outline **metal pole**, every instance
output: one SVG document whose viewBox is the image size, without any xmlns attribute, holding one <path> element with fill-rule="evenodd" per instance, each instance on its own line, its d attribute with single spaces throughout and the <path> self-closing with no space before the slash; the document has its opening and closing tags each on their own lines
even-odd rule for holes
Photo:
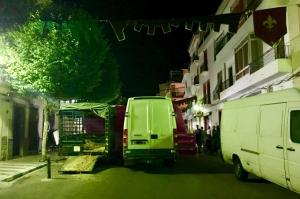
<svg viewBox="0 0 300 199">
<path fill-rule="evenodd" d="M 47 178 L 50 179 L 51 177 L 51 160 L 49 155 L 47 158 Z"/>
</svg>

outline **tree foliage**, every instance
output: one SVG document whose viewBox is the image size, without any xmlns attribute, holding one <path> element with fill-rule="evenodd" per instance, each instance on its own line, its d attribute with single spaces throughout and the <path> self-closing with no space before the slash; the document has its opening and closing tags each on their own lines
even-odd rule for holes
<svg viewBox="0 0 300 199">
<path fill-rule="evenodd" d="M 117 97 L 119 93 L 118 65 L 116 60 L 109 50 L 109 45 L 103 36 L 102 29 L 97 22 L 84 12 L 80 10 L 73 10 L 68 19 L 60 22 L 41 20 L 38 13 L 32 16 L 29 21 L 13 30 L 2 33 L 0 37 L 1 61 L 5 65 L 8 72 L 15 79 L 20 81 L 14 81 L 13 86 L 19 90 L 26 91 L 36 91 L 62 99 L 96 100 L 111 99 Z"/>
</svg>

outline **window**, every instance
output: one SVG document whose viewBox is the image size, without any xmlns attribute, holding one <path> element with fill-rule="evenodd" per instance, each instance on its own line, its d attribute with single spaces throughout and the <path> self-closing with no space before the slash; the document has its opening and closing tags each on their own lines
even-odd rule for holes
<svg viewBox="0 0 300 199">
<path fill-rule="evenodd" d="M 290 136 L 292 141 L 296 143 L 300 143 L 300 110 L 293 110 L 295 111 L 291 111 L 290 116 Z"/>
<path fill-rule="evenodd" d="M 199 84 L 199 68 L 197 68 L 197 73 L 195 77 L 194 78 L 194 84 Z"/>
<path fill-rule="evenodd" d="M 246 10 L 255 10 L 255 9 L 259 4 L 260 2 L 256 0 L 235 0 L 231 6 L 230 9 L 231 13 L 242 13 Z M 240 28 L 244 23 L 247 20 L 248 16 L 244 14 L 240 17 L 238 28 Z"/>
<path fill-rule="evenodd" d="M 231 13 L 240 13 L 244 11 L 245 7 L 243 0 L 235 0 L 230 9 Z"/>
<path fill-rule="evenodd" d="M 207 82 L 203 84 L 203 92 L 204 104 L 209 104 L 211 103 L 210 90 L 210 81 L 208 80 Z"/>
<path fill-rule="evenodd" d="M 262 41 L 254 36 L 253 34 L 250 34 L 246 40 L 239 47 L 235 49 L 235 62 L 236 76 L 236 80 L 242 77 L 250 72 L 254 72 L 261 68 L 263 65 L 263 56 L 262 58 L 263 52 Z"/>
<path fill-rule="evenodd" d="M 207 54 L 207 50 L 208 49 L 204 50 L 203 54 L 204 58 L 203 56 L 204 60 L 203 64 L 200 66 L 200 73 L 202 73 L 204 71 L 208 71 L 208 61 Z"/>
<path fill-rule="evenodd" d="M 252 56 L 251 60 L 250 71 L 252 73 L 258 70 L 263 67 L 263 61 L 264 63 L 263 56 L 263 49 L 261 40 L 256 39 L 252 39 L 251 42 L 251 52 Z"/>
<path fill-rule="evenodd" d="M 204 64 L 207 70 L 208 63 L 207 54 L 207 48 L 204 52 Z"/>
<path fill-rule="evenodd" d="M 229 67 L 228 70 L 228 79 L 229 77 L 228 82 L 229 80 L 228 84 L 228 88 L 229 87 L 233 85 L 233 72 L 232 67 Z"/>
<path fill-rule="evenodd" d="M 216 61 L 216 56 L 229 41 L 233 35 L 233 34 L 228 32 L 227 34 L 226 32 L 225 36 L 223 33 L 219 36 L 215 42 L 215 59 Z"/>
<path fill-rule="evenodd" d="M 220 71 L 219 73 L 218 71 L 217 78 L 218 94 L 218 98 L 220 98 L 220 92 L 225 89 L 222 88 L 222 71 Z"/>
<path fill-rule="evenodd" d="M 235 64 L 237 75 L 236 79 L 238 79 L 240 78 L 249 72 L 248 61 L 248 41 L 246 41 L 240 48 L 236 50 L 235 55 Z"/>
</svg>

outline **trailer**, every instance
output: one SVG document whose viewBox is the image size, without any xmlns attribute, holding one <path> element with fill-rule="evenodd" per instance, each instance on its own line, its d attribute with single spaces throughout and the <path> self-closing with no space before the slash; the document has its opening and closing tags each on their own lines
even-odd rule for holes
<svg viewBox="0 0 300 199">
<path fill-rule="evenodd" d="M 68 156 L 68 158 L 60 171 L 63 172 L 92 172 L 96 163 L 99 158 L 109 160 L 117 158 L 121 158 L 122 150 L 122 128 L 118 128 L 123 125 L 125 110 L 125 106 L 113 106 L 103 103 L 73 103 L 71 104 L 65 104 L 61 106 L 59 113 L 59 155 Z"/>
</svg>

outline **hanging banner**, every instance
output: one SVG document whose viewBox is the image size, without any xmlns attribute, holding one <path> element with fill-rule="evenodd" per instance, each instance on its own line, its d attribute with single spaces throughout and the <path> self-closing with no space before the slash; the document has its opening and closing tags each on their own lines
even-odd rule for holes
<svg viewBox="0 0 300 199">
<path fill-rule="evenodd" d="M 271 46 L 272 46 L 282 37 L 287 33 L 286 20 L 286 7 L 281 7 L 277 8 L 267 9 L 255 11 L 253 15 L 253 19 L 255 35 Z"/>
</svg>

